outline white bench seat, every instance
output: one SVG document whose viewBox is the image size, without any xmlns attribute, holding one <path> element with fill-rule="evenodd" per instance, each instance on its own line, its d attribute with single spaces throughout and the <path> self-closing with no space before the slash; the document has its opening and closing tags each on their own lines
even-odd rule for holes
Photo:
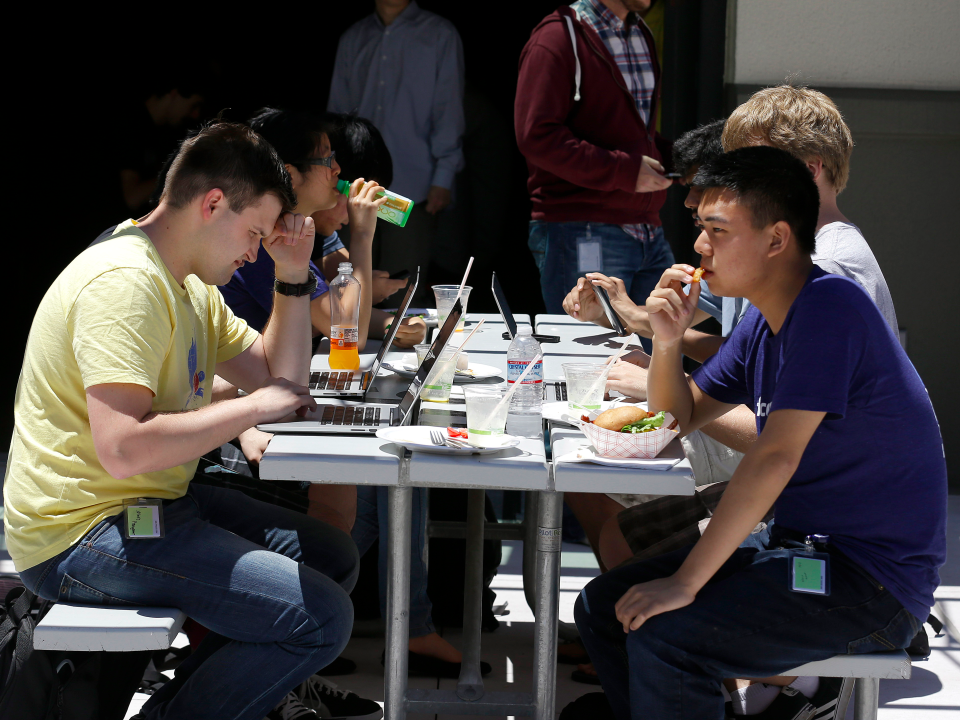
<svg viewBox="0 0 960 720">
<path fill-rule="evenodd" d="M 127 652 L 168 649 L 179 632 L 186 618 L 185 614 L 178 609 L 138 607 L 126 608 L 64 604 L 58 603 L 51 608 L 34 632 L 34 648 L 38 650 Z"/>
</svg>

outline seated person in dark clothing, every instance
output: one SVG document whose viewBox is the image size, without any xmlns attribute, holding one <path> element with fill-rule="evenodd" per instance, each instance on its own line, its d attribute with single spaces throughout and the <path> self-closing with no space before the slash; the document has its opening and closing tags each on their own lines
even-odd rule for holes
<svg viewBox="0 0 960 720">
<path fill-rule="evenodd" d="M 665 272 L 646 304 L 654 337 L 647 389 L 651 409 L 670 411 L 687 434 L 743 403 L 755 409 L 758 439 L 745 453 L 700 540 L 693 546 L 611 570 L 585 586 L 574 608 L 577 625 L 616 717 L 723 718 L 723 678 L 775 676 L 800 665 L 845 653 L 863 653 L 907 647 L 929 612 L 945 555 L 946 469 L 938 424 L 924 386 L 883 315 L 862 287 L 846 277 L 829 274 L 812 263 L 820 194 L 805 163 L 774 147 L 748 147 L 722 155 L 702 165 L 693 183 L 704 189 L 698 212 L 704 230 L 695 243 L 712 292 L 721 297 L 745 297 L 753 306 L 714 356 L 688 378 L 682 371 L 682 337 L 694 318 L 700 291 L 691 266 L 677 265 Z M 774 505 L 776 521 L 750 543 L 743 541 Z"/>
</svg>

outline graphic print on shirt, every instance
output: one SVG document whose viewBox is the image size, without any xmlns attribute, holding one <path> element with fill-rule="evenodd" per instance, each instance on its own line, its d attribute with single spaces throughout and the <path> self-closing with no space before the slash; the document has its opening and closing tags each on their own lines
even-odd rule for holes
<svg viewBox="0 0 960 720">
<path fill-rule="evenodd" d="M 188 373 L 190 388 L 189 395 L 184 406 L 185 411 L 196 398 L 204 398 L 204 393 L 202 385 L 205 378 L 205 373 L 203 370 L 197 371 L 198 364 L 196 339 L 194 336 L 187 358 Z"/>
<path fill-rule="evenodd" d="M 771 402 L 762 403 L 762 397 L 758 397 L 756 413 L 756 417 L 766 417 L 771 411 Z"/>
</svg>

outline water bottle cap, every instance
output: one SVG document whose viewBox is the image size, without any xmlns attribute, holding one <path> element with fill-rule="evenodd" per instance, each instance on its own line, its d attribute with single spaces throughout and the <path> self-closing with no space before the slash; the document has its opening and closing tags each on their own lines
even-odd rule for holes
<svg viewBox="0 0 960 720">
<path fill-rule="evenodd" d="M 338 272 L 341 274 L 352 274 L 353 270 L 352 262 L 341 262 L 338 267 Z"/>
<path fill-rule="evenodd" d="M 349 196 L 350 182 L 346 180 L 338 180 L 336 188 L 338 193 Z"/>
<path fill-rule="evenodd" d="M 527 325 L 518 325 L 517 336 L 527 336 L 532 335 L 532 330 L 531 326 Z"/>
</svg>

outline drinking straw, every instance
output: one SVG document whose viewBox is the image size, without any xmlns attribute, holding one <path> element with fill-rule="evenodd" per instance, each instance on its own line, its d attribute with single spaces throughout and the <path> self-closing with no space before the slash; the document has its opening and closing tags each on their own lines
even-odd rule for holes
<svg viewBox="0 0 960 720">
<path fill-rule="evenodd" d="M 455 365 L 457 359 L 459 355 L 463 350 L 465 346 L 476 332 L 482 325 L 485 321 L 485 319 L 481 319 L 464 341 L 461 344 L 452 358 L 452 361 Z"/>
<path fill-rule="evenodd" d="M 631 341 L 632 337 L 628 337 L 624 342 L 621 347 L 609 362 L 607 367 L 589 388 L 583 397 L 589 397 L 601 382 L 605 383 L 610 371 L 615 363 L 625 351 L 628 345 Z M 582 409 L 587 409 L 578 403 L 573 403 Z"/>
<path fill-rule="evenodd" d="M 489 423 L 490 418 L 495 417 L 505 403 L 509 402 L 513 395 L 520 386 L 527 375 L 533 368 L 543 357 L 542 353 L 536 355 L 534 359 L 528 364 L 526 368 L 514 384 L 509 388 L 507 392 L 488 417 L 485 424 Z"/>
<path fill-rule="evenodd" d="M 474 261 L 474 257 L 472 255 L 469 259 L 467 267 L 461 283 L 459 289 L 458 294 L 454 300 L 454 304 L 460 299 L 463 290 L 466 284 L 472 265 Z"/>
</svg>

